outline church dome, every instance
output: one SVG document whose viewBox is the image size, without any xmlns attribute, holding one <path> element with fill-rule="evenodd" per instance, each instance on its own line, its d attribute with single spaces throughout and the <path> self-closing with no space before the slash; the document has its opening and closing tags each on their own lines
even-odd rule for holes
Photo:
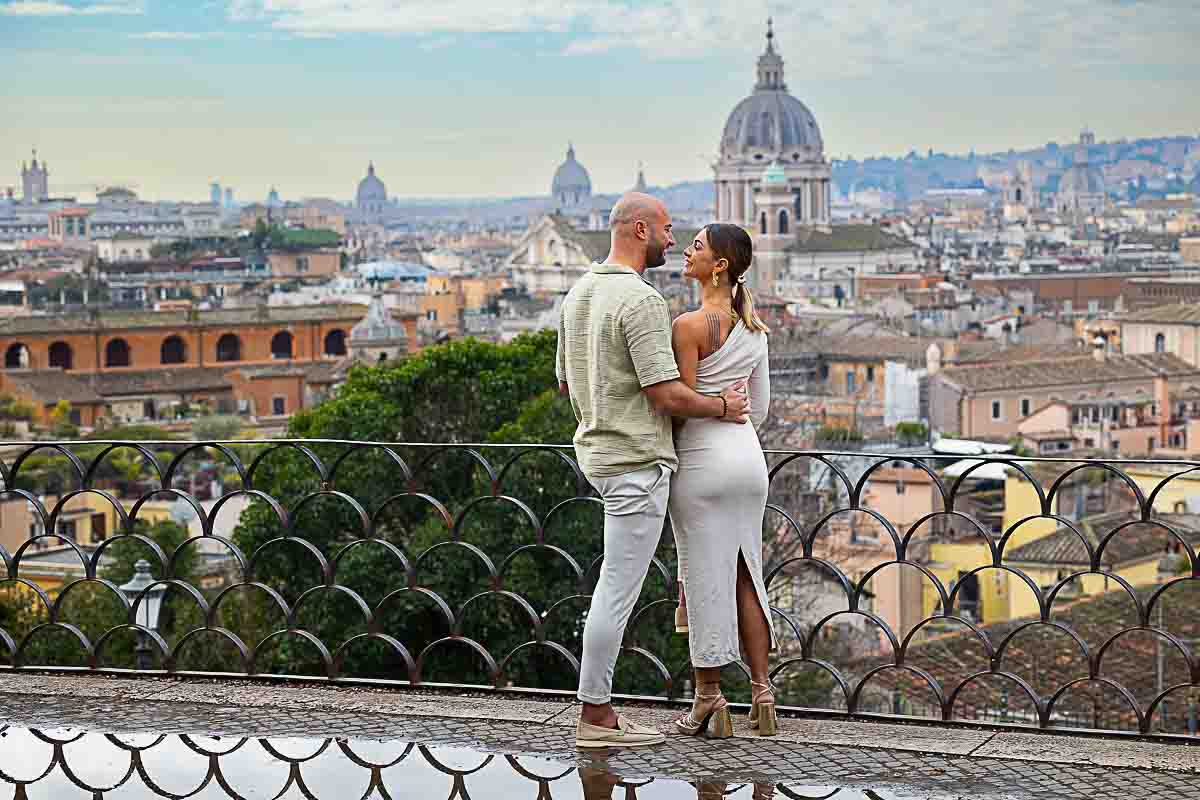
<svg viewBox="0 0 1200 800">
<path fill-rule="evenodd" d="M 786 163 L 823 159 L 823 140 L 815 117 L 805 104 L 790 94 L 784 81 L 783 60 L 773 48 L 773 29 L 768 24 L 766 52 L 758 59 L 758 80 L 753 94 L 745 98 L 733 109 L 724 127 L 720 148 L 722 158 L 764 160 L 777 158 Z"/>
<path fill-rule="evenodd" d="M 356 195 L 356 205 L 360 208 L 366 208 L 377 210 L 387 203 L 387 192 L 384 182 L 376 176 L 373 161 L 369 165 L 367 175 L 359 182 Z"/>
<path fill-rule="evenodd" d="M 576 159 L 573 147 L 569 145 L 566 160 L 557 168 L 552 181 L 551 194 L 556 200 L 565 205 L 575 205 L 585 199 L 590 197 L 592 189 L 589 175 L 587 171 Z"/>
</svg>

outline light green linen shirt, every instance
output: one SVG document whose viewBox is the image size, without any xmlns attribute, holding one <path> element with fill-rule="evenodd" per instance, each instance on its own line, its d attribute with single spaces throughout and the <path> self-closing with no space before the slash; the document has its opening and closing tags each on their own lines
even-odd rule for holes
<svg viewBox="0 0 1200 800">
<path fill-rule="evenodd" d="M 674 471 L 677 467 L 670 416 L 656 413 L 641 389 L 680 377 L 672 348 L 670 314 L 664 298 L 632 268 L 608 264 L 595 264 L 580 278 L 564 300 L 559 325 L 557 372 L 559 381 L 567 383 L 573 409 L 579 424 L 573 441 L 581 468 L 587 476 L 610 477 L 662 464 Z"/>
</svg>

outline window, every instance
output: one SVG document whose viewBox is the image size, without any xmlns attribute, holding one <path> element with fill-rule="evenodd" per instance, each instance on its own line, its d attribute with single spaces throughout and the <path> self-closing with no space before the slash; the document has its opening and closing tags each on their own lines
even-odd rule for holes
<svg viewBox="0 0 1200 800">
<path fill-rule="evenodd" d="M 1091 448 L 1095 446 L 1095 440 L 1092 438 L 1084 438 L 1084 444 L 1085 448 Z"/>
<path fill-rule="evenodd" d="M 296 260 L 296 271 L 299 273 L 306 273 L 309 269 L 309 258 L 306 256 L 298 256 Z"/>
<path fill-rule="evenodd" d="M 1155 336 L 1154 352 L 1161 353 L 1166 352 L 1166 343 L 1164 333 L 1160 333 Z"/>
<path fill-rule="evenodd" d="M 66 370 L 72 369 L 73 363 L 73 352 L 71 347 L 64 342 L 58 341 L 50 345 L 48 356 L 48 360 L 49 366 L 53 368 L 57 367 Z"/>
<path fill-rule="evenodd" d="M 875 378 L 875 370 L 874 366 L 868 366 L 866 370 L 866 378 L 867 382 L 874 382 Z"/>
<path fill-rule="evenodd" d="M 853 371 L 846 374 L 847 392 L 853 394 L 856 389 L 856 375 Z"/>
<path fill-rule="evenodd" d="M 1119 441 L 1113 438 L 1110 442 L 1110 449 L 1114 451 L 1119 451 Z"/>
<path fill-rule="evenodd" d="M 1028 417 L 1031 411 L 1031 400 L 1028 398 L 1022 398 L 1020 401 L 1020 412 L 1022 417 Z"/>
<path fill-rule="evenodd" d="M 76 522 L 73 520 L 59 521 L 57 528 L 57 534 L 75 543 L 77 534 L 76 527 Z"/>
<path fill-rule="evenodd" d="M 178 364 L 185 363 L 187 355 L 185 343 L 182 338 L 176 335 L 173 335 L 166 338 L 162 343 L 160 349 L 160 360 L 161 364 Z"/>
<path fill-rule="evenodd" d="M 1152 452 L 1156 446 L 1156 438 L 1152 436 L 1148 438 L 1147 443 L 1148 450 Z"/>
<path fill-rule="evenodd" d="M 69 422 L 73 425 L 78 426 L 82 424 L 82 420 L 81 411 L 76 408 L 72 408 L 68 415 Z"/>
<path fill-rule="evenodd" d="M 326 334 L 324 341 L 324 346 L 323 351 L 326 356 L 341 356 L 346 354 L 346 336 L 344 331 L 339 329 L 335 329 Z"/>
<path fill-rule="evenodd" d="M 228 333 L 221 336 L 218 340 L 216 348 L 216 361 L 241 361 L 241 343 L 239 337 L 232 333 Z"/>
<path fill-rule="evenodd" d="M 788 234 L 789 224 L 788 214 L 786 210 L 780 210 L 779 215 L 779 232 L 781 234 Z"/>
<path fill-rule="evenodd" d="M 767 217 L 764 211 L 760 216 L 760 234 L 767 235 Z"/>
<path fill-rule="evenodd" d="M 276 396 L 272 398 L 272 413 L 277 416 L 283 416 L 286 412 L 286 399 L 281 396 Z"/>
<path fill-rule="evenodd" d="M 1058 450 L 1063 451 L 1070 449 L 1070 443 L 1065 441 L 1059 441 L 1057 447 L 1058 445 Z"/>
<path fill-rule="evenodd" d="M 109 341 L 105 348 L 105 367 L 128 367 L 131 363 L 129 346 L 125 340 L 118 338 Z"/>
<path fill-rule="evenodd" d="M 992 420 L 1002 420 L 1002 405 L 1000 400 L 993 400 L 991 406 L 991 416 Z"/>
<path fill-rule="evenodd" d="M 428 309 L 426 316 L 426 320 L 436 322 L 437 320 L 437 309 Z"/>
<path fill-rule="evenodd" d="M 288 359 L 293 357 L 293 337 L 288 331 L 280 331 L 271 339 L 271 353 L 273 358 L 278 359 Z"/>
</svg>

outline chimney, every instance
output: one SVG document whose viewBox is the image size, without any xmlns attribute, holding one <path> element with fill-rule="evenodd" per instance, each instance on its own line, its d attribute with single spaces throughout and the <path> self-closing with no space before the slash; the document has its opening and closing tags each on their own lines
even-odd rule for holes
<svg viewBox="0 0 1200 800">
<path fill-rule="evenodd" d="M 1159 430 L 1158 443 L 1159 448 L 1169 446 L 1170 438 L 1170 431 L 1171 409 L 1168 378 L 1165 370 L 1160 370 L 1154 379 L 1154 396 L 1158 411 Z"/>
</svg>

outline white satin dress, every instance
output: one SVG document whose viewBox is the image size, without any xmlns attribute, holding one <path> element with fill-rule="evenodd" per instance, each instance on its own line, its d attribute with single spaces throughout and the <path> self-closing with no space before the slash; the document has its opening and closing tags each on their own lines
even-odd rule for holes
<svg viewBox="0 0 1200 800">
<path fill-rule="evenodd" d="M 762 560 L 762 526 L 768 491 L 768 470 L 756 429 L 766 418 L 770 400 L 767 334 L 750 330 L 739 319 L 721 348 L 698 362 L 696 392 L 715 396 L 735 382 L 748 379 L 751 423 L 740 425 L 713 419 L 689 419 L 676 431 L 675 444 L 680 466 L 671 483 L 669 510 L 685 590 L 691 659 L 694 667 L 720 667 L 737 661 L 740 653 L 736 596 L 738 555 L 744 558 L 771 634 L 771 649 L 777 645 L 763 577 Z"/>
</svg>

